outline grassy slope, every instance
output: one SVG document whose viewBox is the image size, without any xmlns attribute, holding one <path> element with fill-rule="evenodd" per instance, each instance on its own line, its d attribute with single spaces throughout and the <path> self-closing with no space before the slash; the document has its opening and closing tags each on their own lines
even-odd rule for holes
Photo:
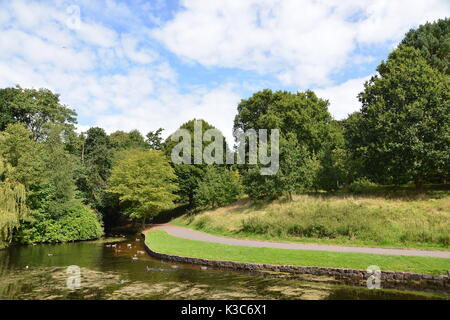
<svg viewBox="0 0 450 320">
<path fill-rule="evenodd" d="M 450 250 L 450 192 L 444 191 L 435 196 L 409 197 L 357 196 L 297 196 L 293 202 L 276 202 L 256 205 L 244 200 L 230 206 L 207 211 L 194 215 L 186 215 L 172 221 L 173 224 L 185 226 L 210 233 L 241 238 L 283 241 L 293 241 L 366 246 L 375 246 L 445 250 Z"/>
<path fill-rule="evenodd" d="M 215 260 L 227 260 L 239 262 L 258 263 L 289 265 L 313 266 L 364 269 L 371 265 L 377 265 L 383 270 L 401 271 L 438 274 L 444 274 L 450 267 L 450 259 L 434 258 L 379 255 L 352 253 L 342 253 L 315 251 L 305 251 L 269 248 L 259 248 L 227 245 L 198 241 L 177 238 L 169 235 L 165 231 L 157 230 L 146 234 L 146 243 L 155 251 L 162 253 Z"/>
</svg>

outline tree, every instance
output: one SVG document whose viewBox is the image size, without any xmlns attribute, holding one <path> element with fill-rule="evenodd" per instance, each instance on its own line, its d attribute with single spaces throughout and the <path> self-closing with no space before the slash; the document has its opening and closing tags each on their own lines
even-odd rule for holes
<svg viewBox="0 0 450 320">
<path fill-rule="evenodd" d="M 434 175 L 447 173 L 450 168 L 450 96 L 450 78 L 429 66 L 419 50 L 409 47 L 402 46 L 391 53 L 387 61 L 381 63 L 378 69 L 379 75 L 373 76 L 365 85 L 365 90 L 358 96 L 362 104 L 361 114 L 357 116 L 352 126 L 356 135 L 350 138 L 352 150 L 364 163 L 365 169 L 372 181 L 398 184 L 413 180 L 418 188 Z"/>
<path fill-rule="evenodd" d="M 266 89 L 254 94 L 249 99 L 241 101 L 238 106 L 238 113 L 235 118 L 234 123 L 234 130 L 239 130 L 246 131 L 249 129 L 279 129 L 282 137 L 290 133 L 294 133 L 300 143 L 305 145 L 312 153 L 317 154 L 323 150 L 326 142 L 330 139 L 330 125 L 332 118 L 328 110 L 329 101 L 318 98 L 313 91 L 292 93 L 285 91 L 273 91 Z"/>
<path fill-rule="evenodd" d="M 18 183 L 23 186 L 24 194 L 20 194 L 20 199 L 26 199 L 25 203 L 30 210 L 29 215 L 30 219 L 22 221 L 14 233 L 14 240 L 25 243 L 36 242 L 53 242 L 99 238 L 102 234 L 102 226 L 96 214 L 82 204 L 80 200 L 76 198 L 74 176 L 76 165 L 76 158 L 66 150 L 64 142 L 64 126 L 56 124 L 47 125 L 42 138 L 38 141 L 33 140 L 31 131 L 20 123 L 8 124 L 6 130 L 0 133 L 0 156 L 8 169 L 4 175 L 5 182 L 16 182 L 15 193 L 20 191 L 22 187 L 18 187 Z"/>
<path fill-rule="evenodd" d="M 196 120 L 201 125 L 202 129 L 201 133 L 202 137 L 207 130 L 216 128 L 205 121 L 200 119 L 200 120 L 193 119 L 181 125 L 179 129 L 185 129 L 189 131 L 191 143 L 191 164 L 173 164 L 177 178 L 177 183 L 179 187 L 178 195 L 181 202 L 189 203 L 190 206 L 194 206 L 194 197 L 200 181 L 202 180 L 206 171 L 207 165 L 203 163 L 199 164 L 194 164 L 194 133 Z M 174 147 L 179 143 L 171 140 L 172 135 L 167 138 L 164 144 L 164 153 L 170 158 Z M 203 139 L 200 152 L 203 152 L 206 146 L 213 142 L 204 141 Z M 223 141 L 223 147 L 226 151 L 227 147 L 225 139 Z M 224 155 L 225 158 L 225 151 Z"/>
<path fill-rule="evenodd" d="M 4 163 L 12 169 L 8 171 L 8 178 L 18 182 L 25 186 L 28 191 L 35 185 L 39 184 L 44 178 L 44 168 L 45 164 L 42 155 L 43 150 L 42 145 L 33 140 L 31 132 L 26 128 L 24 124 L 18 123 L 12 123 L 7 126 L 4 131 L 0 131 L 0 155 L 3 159 Z"/>
<path fill-rule="evenodd" d="M 152 218 L 162 211 L 171 208 L 177 197 L 174 193 L 178 189 L 174 181 L 176 177 L 173 169 L 165 156 L 161 151 L 155 150 L 142 151 L 140 150 L 133 150 L 113 167 L 111 176 L 109 180 L 109 187 L 108 191 L 120 195 L 120 202 L 130 202 L 130 208 L 127 213 L 132 219 L 141 219 L 144 225 L 147 218 Z"/>
<path fill-rule="evenodd" d="M 109 136 L 110 141 L 111 145 L 116 151 L 139 148 L 140 149 L 147 149 L 147 145 L 144 138 L 138 130 L 133 130 L 127 133 L 123 131 L 116 131 Z"/>
<path fill-rule="evenodd" d="M 11 242 L 13 231 L 19 227 L 21 222 L 22 221 L 27 218 L 29 210 L 26 204 L 26 191 L 24 186 L 18 182 L 9 180 L 7 176 L 8 165 L 4 161 L 4 160 L 0 155 L 0 248 L 6 243 Z"/>
<path fill-rule="evenodd" d="M 299 144 L 297 138 L 294 133 L 289 133 L 281 144 L 281 156 L 279 177 L 280 183 L 278 187 L 282 189 L 281 191 L 287 193 L 289 200 L 293 201 L 293 194 L 299 191 L 306 190 L 313 187 L 316 181 L 318 172 L 320 168 L 320 162 L 314 155 L 310 153 L 304 144 Z"/>
<path fill-rule="evenodd" d="M 311 188 L 317 184 L 317 175 L 320 165 L 321 158 L 325 155 L 327 150 L 331 150 L 339 144 L 333 141 L 337 138 L 335 126 L 328 111 L 328 101 L 319 98 L 311 91 L 292 93 L 285 91 L 279 91 L 273 92 L 267 89 L 256 93 L 247 100 L 242 100 L 238 106 L 238 114 L 235 118 L 234 129 L 245 132 L 251 129 L 280 129 L 280 169 L 276 175 L 268 176 L 258 176 L 258 169 L 247 166 L 240 166 L 246 191 L 254 199 L 275 199 L 281 195 L 286 193 L 291 199 L 294 192 Z"/>
<path fill-rule="evenodd" d="M 195 193 L 195 202 L 198 206 L 214 208 L 232 203 L 238 200 L 242 194 L 243 188 L 240 180 L 240 176 L 238 172 L 233 170 L 229 170 L 223 167 L 209 166 L 206 171 L 203 179 L 199 182 L 198 187 Z"/>
<path fill-rule="evenodd" d="M 152 149 L 157 150 L 161 150 L 163 147 L 163 139 L 161 136 L 161 134 L 164 129 L 160 128 L 155 131 L 150 131 L 146 136 L 146 142 L 149 148 Z"/>
<path fill-rule="evenodd" d="M 83 149 L 81 159 L 82 166 L 77 178 L 77 185 L 79 190 L 88 203 L 96 209 L 99 210 L 104 206 L 104 200 L 107 181 L 110 175 L 112 163 L 113 152 L 111 151 L 109 137 L 103 129 L 97 127 L 88 129 L 83 145 Z"/>
<path fill-rule="evenodd" d="M 450 75 L 450 18 L 441 19 L 433 23 L 429 23 L 419 26 L 419 28 L 410 30 L 405 36 L 400 45 L 413 47 L 419 50 L 421 55 L 428 63 L 431 66 L 437 70 L 447 75 Z"/>
<path fill-rule="evenodd" d="M 19 122 L 25 124 L 32 133 L 34 139 L 37 140 L 43 137 L 44 133 L 44 128 L 47 123 L 53 123 L 71 127 L 76 123 L 76 112 L 59 103 L 59 95 L 54 93 L 47 89 L 22 89 L 19 85 L 15 88 L 0 89 L 0 131 L 5 129 L 8 124 Z"/>
</svg>

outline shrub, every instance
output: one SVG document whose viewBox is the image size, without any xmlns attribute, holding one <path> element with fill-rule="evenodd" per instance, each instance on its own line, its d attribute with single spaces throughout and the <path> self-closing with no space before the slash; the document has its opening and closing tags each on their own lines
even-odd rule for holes
<svg viewBox="0 0 450 320">
<path fill-rule="evenodd" d="M 94 211 L 79 202 L 75 200 L 72 202 L 61 206 L 61 213 L 59 218 L 55 219 L 49 218 L 48 213 L 38 210 L 32 212 L 33 222 L 23 224 L 17 235 L 15 240 L 24 243 L 31 243 L 42 242 L 51 243 L 72 241 L 79 240 L 86 240 L 97 239 L 103 236 L 103 229 L 98 217 Z"/>
<path fill-rule="evenodd" d="M 228 170 L 225 168 L 210 167 L 207 170 L 205 175 L 198 185 L 198 188 L 195 193 L 194 201 L 197 206 L 214 208 L 232 203 L 238 200 L 242 194 L 243 189 L 238 171 Z"/>
<path fill-rule="evenodd" d="M 353 182 L 348 186 L 348 190 L 352 193 L 357 194 L 361 194 L 365 192 L 369 189 L 377 186 L 377 184 L 366 178 L 359 178 Z"/>
</svg>

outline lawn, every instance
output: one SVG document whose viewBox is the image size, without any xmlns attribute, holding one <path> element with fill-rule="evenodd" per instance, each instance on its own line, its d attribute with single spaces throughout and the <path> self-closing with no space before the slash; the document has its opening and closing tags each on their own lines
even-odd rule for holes
<svg viewBox="0 0 450 320">
<path fill-rule="evenodd" d="M 299 195 L 294 197 L 294 202 L 276 201 L 269 203 L 254 203 L 245 199 L 229 206 L 182 216 L 172 221 L 171 223 L 215 234 L 242 238 L 281 241 L 292 241 L 365 246 L 372 246 L 442 250 L 450 250 L 450 190 L 433 191 L 422 195 L 413 195 L 406 189 L 403 193 L 385 194 L 373 192 L 369 195 Z"/>
<path fill-rule="evenodd" d="M 156 230 L 146 234 L 146 244 L 156 252 L 181 256 L 209 259 L 212 260 L 226 260 L 239 262 L 305 266 L 331 267 L 360 269 L 365 270 L 368 266 L 375 265 L 379 266 L 383 270 L 413 272 L 435 274 L 445 274 L 450 268 L 450 259 L 438 258 L 381 255 L 354 253 L 343 253 L 331 252 L 294 250 L 237 246 L 183 239 L 171 236 L 162 230 Z"/>
</svg>

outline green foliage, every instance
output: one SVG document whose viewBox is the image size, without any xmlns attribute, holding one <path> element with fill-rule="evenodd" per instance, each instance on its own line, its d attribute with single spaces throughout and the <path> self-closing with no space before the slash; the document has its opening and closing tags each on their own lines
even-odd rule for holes
<svg viewBox="0 0 450 320">
<path fill-rule="evenodd" d="M 26 194 L 26 205 L 30 208 L 29 221 L 22 223 L 16 232 L 15 240 L 23 242 L 37 242 L 41 241 L 50 242 L 78 240 L 100 237 L 102 228 L 97 216 L 75 199 L 76 191 L 74 180 L 76 166 L 76 160 L 74 155 L 69 154 L 65 147 L 65 137 L 66 127 L 58 124 L 49 124 L 42 128 L 42 138 L 38 141 L 33 140 L 31 132 L 23 124 L 15 123 L 8 125 L 4 132 L 0 132 L 0 155 L 4 160 L 4 166 L 8 168 L 4 178 L 22 184 Z"/>
<path fill-rule="evenodd" d="M 111 147 L 118 151 L 122 150 L 131 149 L 147 149 L 147 145 L 144 138 L 138 130 L 133 130 L 127 133 L 123 131 L 116 131 L 109 136 L 110 144 L 111 142 Z"/>
<path fill-rule="evenodd" d="M 53 93 L 47 89 L 22 89 L 19 85 L 15 88 L 0 89 L 0 130 L 4 130 L 8 124 L 19 122 L 25 124 L 32 133 L 34 139 L 37 140 L 43 137 L 45 133 L 44 128 L 46 124 L 51 123 L 72 127 L 76 120 L 76 112 L 59 103 L 59 95 Z"/>
<path fill-rule="evenodd" d="M 194 135 L 195 121 L 199 121 L 202 127 L 202 136 L 208 129 L 217 129 L 205 121 L 193 119 L 181 125 L 179 129 L 185 129 L 190 132 L 191 142 L 191 164 L 173 164 L 177 178 L 176 181 L 179 187 L 178 196 L 179 194 L 179 201 L 185 203 L 189 203 L 190 206 L 194 206 L 194 197 L 200 182 L 205 174 L 207 166 L 206 164 L 194 164 Z M 169 136 L 164 143 L 164 147 L 163 151 L 170 159 L 173 148 L 179 143 L 171 140 L 171 136 Z M 204 148 L 213 142 L 203 141 L 200 152 L 203 152 Z M 227 145 L 224 138 L 224 150 L 227 150 Z M 225 158 L 225 151 L 224 156 Z"/>
<path fill-rule="evenodd" d="M 13 231 L 19 227 L 21 222 L 27 218 L 29 210 L 26 204 L 26 194 L 24 186 L 17 182 L 3 181 L 0 178 L 0 247 L 6 243 L 11 241 L 12 237 Z M 1 167 L 3 162 L 0 156 L 0 177 L 3 173 L 3 169 Z"/>
<path fill-rule="evenodd" d="M 14 123 L 7 126 L 5 130 L 0 132 L 0 156 L 3 157 L 5 166 L 9 167 L 7 178 L 22 184 L 28 189 L 30 189 L 32 185 L 39 183 L 42 179 L 42 173 L 44 169 L 44 161 L 42 157 L 42 146 L 33 140 L 32 139 L 31 133 L 22 123 Z"/>
<path fill-rule="evenodd" d="M 161 136 L 162 131 L 165 130 L 162 128 L 160 128 L 155 131 L 151 131 L 147 133 L 145 142 L 146 142 L 149 148 L 149 149 L 160 150 L 163 148 L 163 139 Z"/>
<path fill-rule="evenodd" d="M 53 209 L 58 211 L 59 218 L 55 219 L 49 219 L 48 211 L 40 209 L 33 212 L 33 222 L 29 223 L 27 221 L 14 238 L 23 243 L 36 243 L 43 242 L 48 243 L 65 242 L 69 241 L 99 239 L 103 235 L 103 228 L 97 215 L 87 207 L 76 200 L 60 204 Z"/>
<path fill-rule="evenodd" d="M 420 187 L 424 182 L 436 175 L 446 175 L 450 167 L 450 95 L 450 78 L 430 67 L 417 49 L 409 47 L 401 47 L 390 54 L 389 59 L 378 67 L 379 75 L 372 77 L 370 81 L 365 84 L 365 90 L 358 96 L 363 105 L 360 114 L 354 117 L 351 124 L 350 137 L 349 144 L 352 151 L 363 164 L 368 177 L 376 182 L 400 184 L 412 180 Z"/>
<path fill-rule="evenodd" d="M 275 176 L 258 176 L 259 168 L 250 168 L 244 166 L 243 179 L 246 191 L 252 199 L 267 199 L 272 200 L 277 198 L 283 194 L 287 194 L 291 199 L 293 193 L 308 189 L 317 186 L 319 171 L 321 167 L 321 158 L 329 151 L 333 150 L 339 144 L 343 144 L 342 134 L 336 124 L 331 121 L 331 116 L 328 111 L 328 101 L 318 98 L 313 91 L 299 92 L 294 94 L 286 91 L 279 91 L 273 92 L 267 89 L 256 93 L 250 98 L 242 101 L 238 106 L 238 114 L 235 119 L 234 129 L 245 131 L 252 129 L 279 129 L 281 134 L 280 147 L 280 169 Z"/>
<path fill-rule="evenodd" d="M 231 170 L 221 167 L 211 167 L 213 166 L 207 168 L 205 175 L 198 185 L 194 199 L 196 205 L 202 207 L 208 207 L 213 208 L 230 204 L 238 200 L 242 194 L 243 188 L 241 184 L 239 173 L 237 171 Z"/>
<path fill-rule="evenodd" d="M 280 180 L 278 175 L 273 176 L 265 175 L 261 175 L 260 170 L 258 167 L 248 169 L 243 176 L 243 183 L 246 195 L 247 193 L 251 199 L 256 200 L 274 200 L 280 197 L 283 193 L 283 187 Z"/>
<path fill-rule="evenodd" d="M 206 168 L 202 165 L 184 164 L 180 164 L 176 165 L 173 165 L 176 176 L 176 182 L 179 187 L 177 194 L 179 197 L 177 201 L 181 203 L 187 203 L 191 206 L 194 206 L 194 198 L 196 190 L 198 189 L 199 183 L 204 177 Z"/>
<path fill-rule="evenodd" d="M 292 133 L 296 135 L 298 142 L 305 145 L 310 152 L 317 154 L 324 148 L 325 144 L 330 138 L 330 123 L 332 118 L 328 111 L 328 101 L 319 98 L 311 91 L 292 93 L 285 91 L 273 91 L 266 89 L 256 93 L 251 98 L 241 101 L 238 106 L 238 114 L 235 118 L 234 123 L 234 129 L 245 131 L 249 129 L 279 129 L 282 136 Z"/>
<path fill-rule="evenodd" d="M 296 135 L 293 133 L 288 133 L 286 139 L 281 140 L 281 148 L 280 171 L 278 175 L 280 182 L 277 187 L 288 194 L 290 200 L 292 200 L 292 194 L 310 189 L 315 185 L 320 167 L 320 162 L 308 149 L 304 144 L 299 144 Z"/>
<path fill-rule="evenodd" d="M 77 186 L 86 202 L 99 211 L 106 205 L 105 200 L 105 193 L 107 182 L 111 172 L 113 153 L 110 148 L 110 144 L 109 137 L 103 129 L 99 128 L 90 128 L 85 135 L 81 157 L 81 167 L 77 177 Z"/>
<path fill-rule="evenodd" d="M 120 202 L 126 202 L 130 203 L 130 207 L 127 213 L 132 219 L 141 219 L 145 222 L 146 219 L 156 216 L 161 211 L 171 208 L 176 197 L 173 193 L 177 191 L 177 186 L 174 182 L 176 176 L 166 157 L 161 151 L 155 150 L 144 151 L 138 150 L 134 150 L 129 152 L 124 158 L 120 160 L 114 165 L 111 176 L 109 180 L 109 187 L 108 191 L 119 195 Z"/>
<path fill-rule="evenodd" d="M 431 66 L 437 70 L 447 75 L 450 75 L 450 18 L 445 18 L 432 23 L 427 23 L 409 31 L 403 40 L 400 45 L 413 47 L 419 50 L 421 55 L 428 63 Z"/>
<path fill-rule="evenodd" d="M 348 191 L 349 191 L 354 194 L 362 194 L 366 192 L 369 189 L 377 186 L 377 184 L 366 178 L 359 178 L 354 181 L 347 187 Z"/>
</svg>

